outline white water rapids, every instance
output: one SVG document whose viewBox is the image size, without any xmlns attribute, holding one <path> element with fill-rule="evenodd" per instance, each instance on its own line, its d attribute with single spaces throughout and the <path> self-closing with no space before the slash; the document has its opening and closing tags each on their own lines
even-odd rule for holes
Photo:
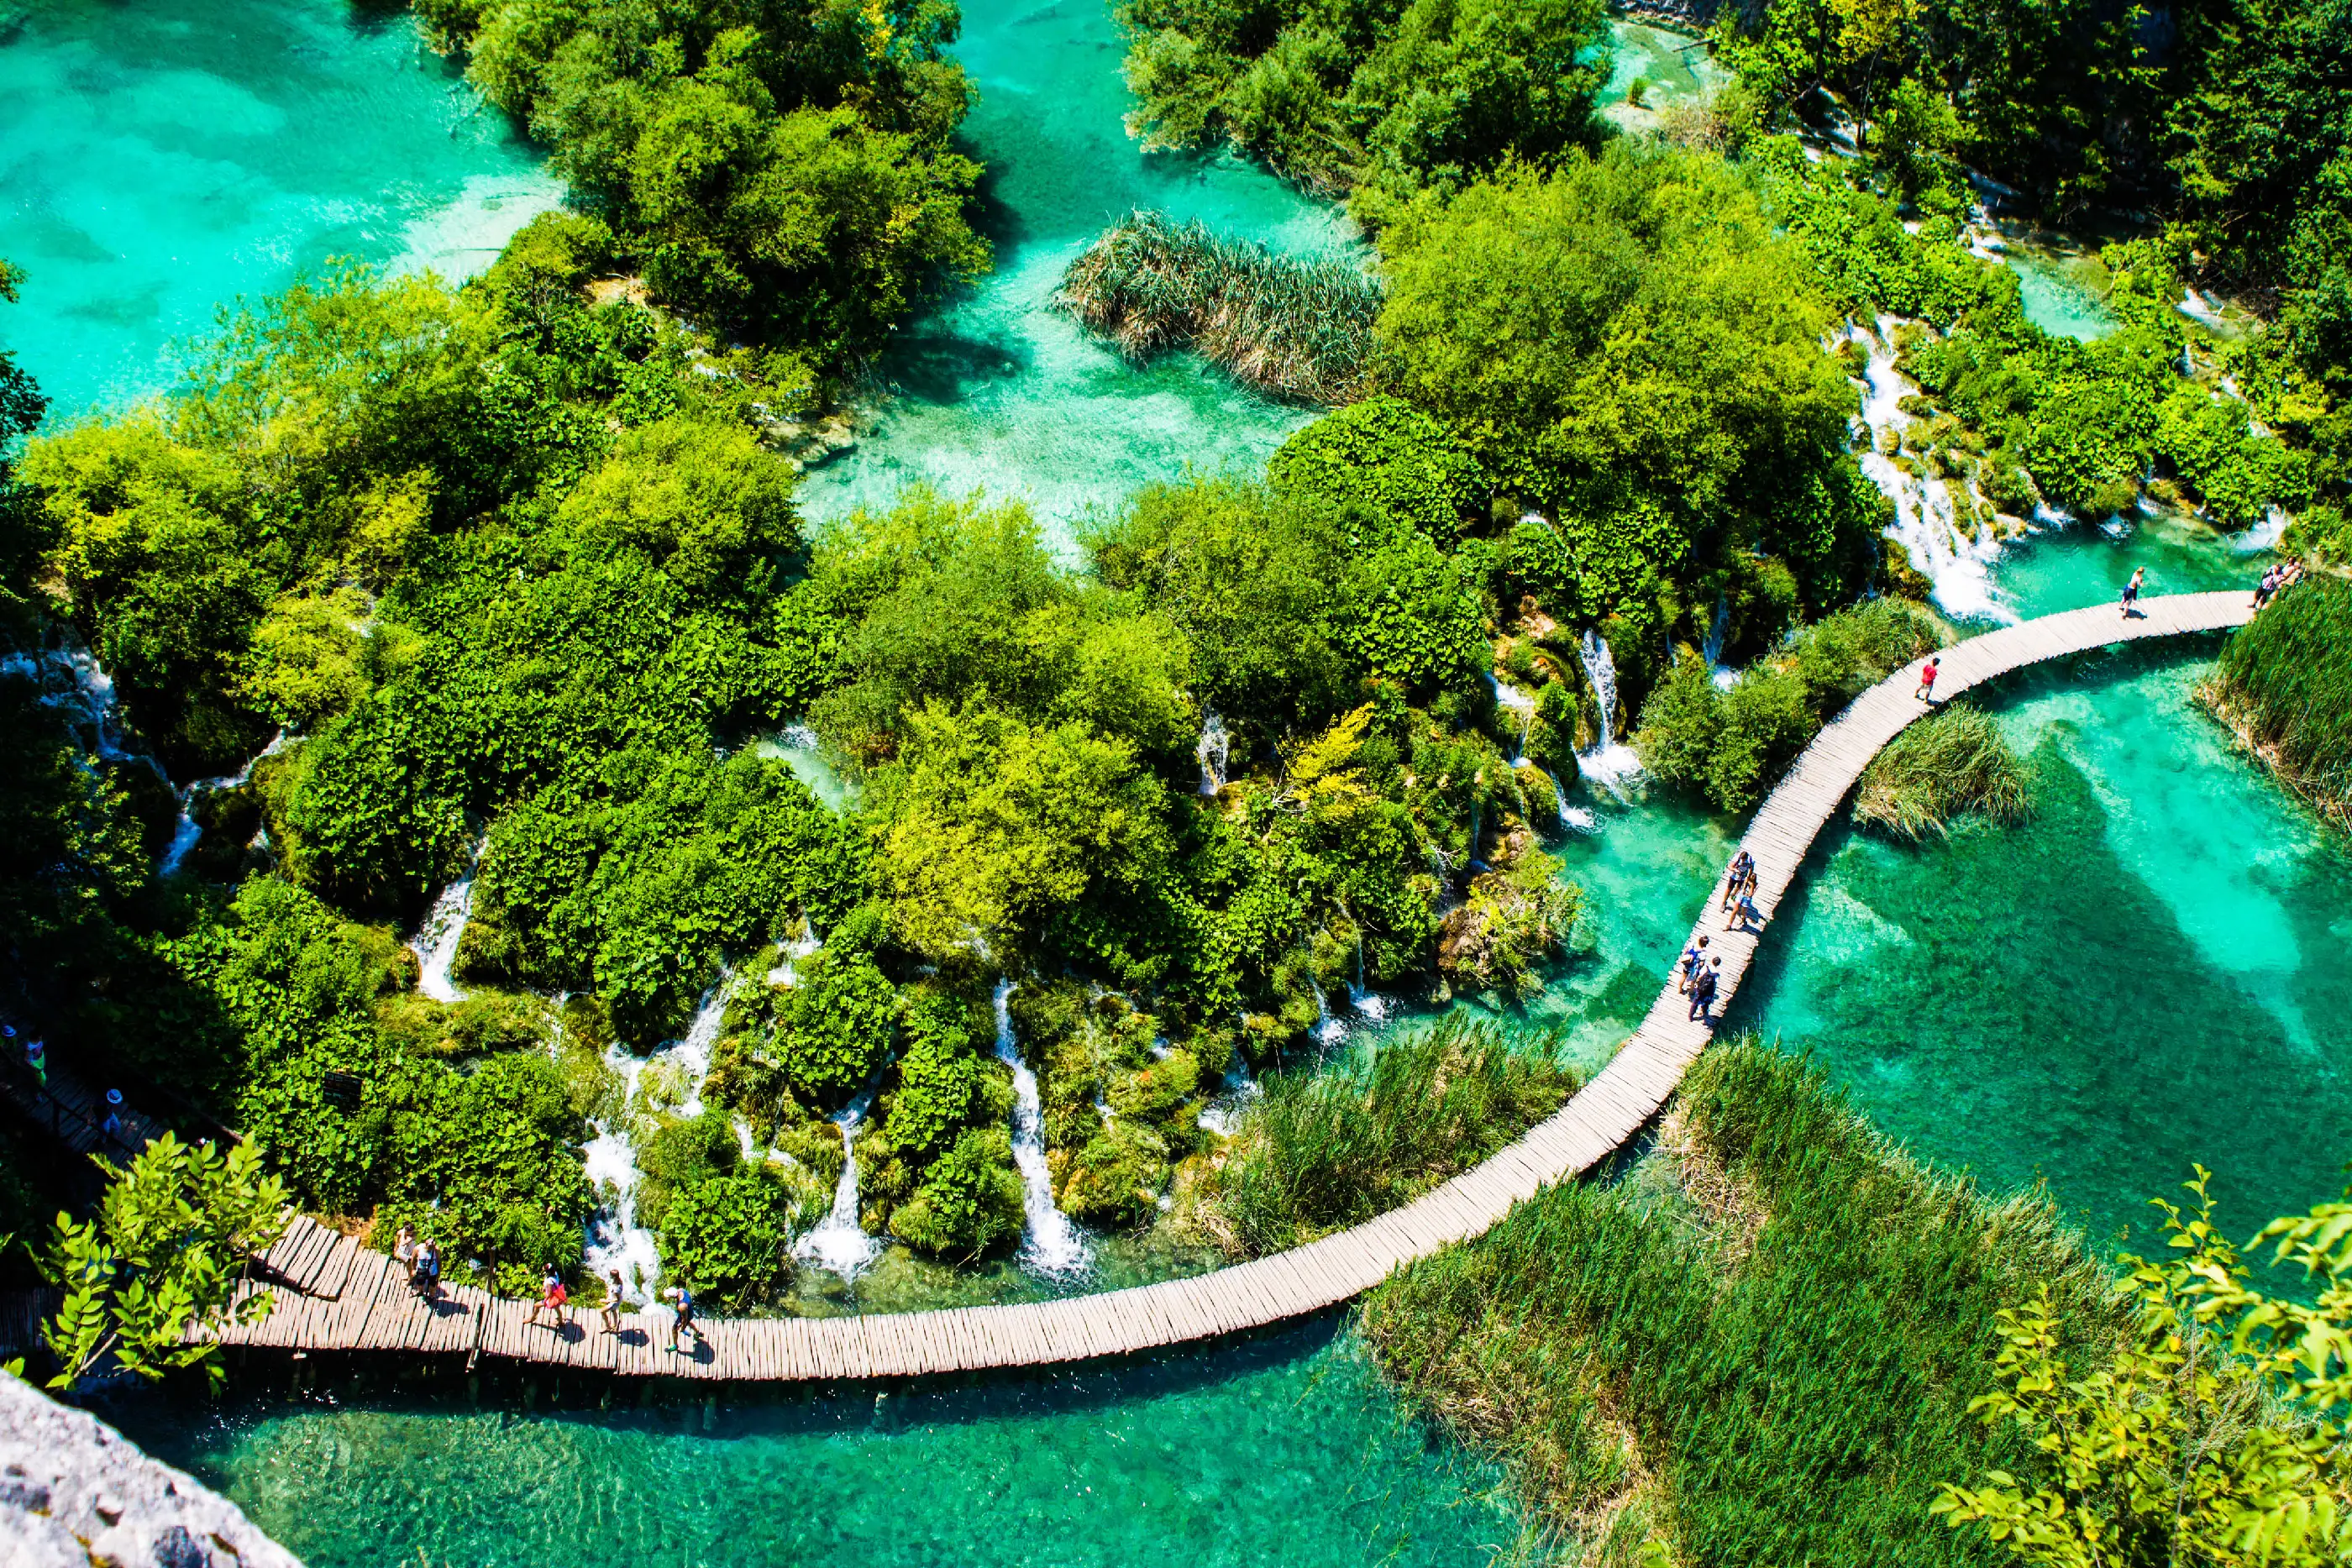
<svg viewBox="0 0 2352 1568">
<path fill-rule="evenodd" d="M 793 1256 L 850 1281 L 875 1260 L 881 1251 L 881 1242 L 863 1229 L 859 1220 L 858 1170 L 854 1145 L 855 1134 L 870 1108 L 875 1092 L 869 1087 L 832 1120 L 841 1132 L 845 1161 L 826 1218 L 801 1237 L 793 1249 Z"/>
<path fill-rule="evenodd" d="M 1055 1200 L 1044 1146 L 1042 1103 L 1036 1078 L 1020 1054 L 1007 1002 L 1014 984 L 1002 978 L 995 987 L 996 1054 L 1011 1070 L 1015 1094 L 1012 1133 L 1013 1156 L 1023 1180 L 1026 1231 L 1021 1262 L 1032 1270 L 1058 1280 L 1075 1277 L 1092 1266 L 1091 1251 L 1084 1236 L 1060 1209 Z"/>
<path fill-rule="evenodd" d="M 657 1062 L 672 1063 L 688 1088 L 678 1113 L 688 1118 L 701 1113 L 700 1087 L 708 1071 L 724 1014 L 725 976 L 705 998 L 680 1040 L 641 1059 L 615 1044 L 606 1051 L 604 1061 L 621 1081 L 621 1106 L 614 1115 L 592 1122 L 595 1135 L 584 1145 L 586 1174 L 600 1194 L 608 1184 L 614 1193 L 612 1204 L 591 1216 L 583 1264 L 601 1282 L 608 1280 L 610 1270 L 619 1270 L 629 1292 L 648 1297 L 661 1270 L 654 1233 L 637 1223 L 636 1195 L 639 1180 L 633 1124 L 639 1087 L 647 1070 Z"/>
<path fill-rule="evenodd" d="M 1585 629 L 1580 642 L 1580 660 L 1595 695 L 1598 715 L 1596 742 L 1590 751 L 1578 754 L 1582 777 L 1599 784 L 1622 798 L 1622 783 L 1641 772 L 1638 756 L 1615 739 L 1613 726 L 1618 693 L 1613 660 L 1607 643 L 1593 628 Z"/>
</svg>

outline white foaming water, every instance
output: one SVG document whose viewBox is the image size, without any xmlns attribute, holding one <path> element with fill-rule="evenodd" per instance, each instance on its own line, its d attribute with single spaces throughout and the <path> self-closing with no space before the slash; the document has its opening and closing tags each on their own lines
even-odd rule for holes
<svg viewBox="0 0 2352 1568">
<path fill-rule="evenodd" d="M 1229 1137 L 1234 1134 L 1250 1102 L 1263 1095 L 1263 1088 L 1250 1072 L 1246 1060 L 1237 1047 L 1221 1082 L 1221 1092 L 1197 1113 L 1198 1124 L 1221 1136 Z"/>
<path fill-rule="evenodd" d="M 1043 1140 L 1042 1104 L 1036 1078 L 1020 1055 L 1007 1003 L 1013 982 L 1000 979 L 994 992 L 997 1055 L 1011 1070 L 1015 1093 L 1012 1134 L 1014 1160 L 1023 1178 L 1026 1231 L 1021 1261 L 1034 1271 L 1064 1280 L 1083 1273 L 1092 1265 L 1091 1251 L 1085 1238 L 1055 1202 Z"/>
<path fill-rule="evenodd" d="M 470 865 L 465 875 L 447 885 L 427 912 L 409 948 L 417 955 L 422 967 L 416 988 L 421 993 L 445 1003 L 454 1003 L 463 997 L 450 974 L 464 929 L 469 918 L 475 876 Z"/>
<path fill-rule="evenodd" d="M 1580 642 L 1580 660 L 1594 692 L 1598 715 L 1598 729 L 1595 746 L 1588 752 L 1578 754 L 1582 777 L 1595 781 L 1622 799 L 1622 783 L 1641 772 L 1639 758 L 1630 748 L 1617 742 L 1613 733 L 1613 716 L 1617 702 L 1617 686 L 1611 650 L 1593 628 L 1585 629 Z"/>
<path fill-rule="evenodd" d="M 113 683 L 89 651 L 78 648 L 63 648 L 30 654 L 17 653 L 0 661 L 0 672 L 28 677 L 38 687 L 42 705 L 68 710 L 90 732 L 91 747 L 101 758 L 110 761 L 136 760 L 139 757 L 121 747 Z"/>
<path fill-rule="evenodd" d="M 1318 983 L 1310 975 L 1310 986 L 1317 1004 L 1318 1020 L 1311 1033 L 1319 1046 L 1328 1048 L 1344 1040 L 1349 1030 L 1346 1023 L 1332 1015 L 1328 1009 L 1326 998 Z"/>
<path fill-rule="evenodd" d="M 1552 784 L 1559 821 L 1563 830 L 1583 833 L 1599 831 L 1600 824 L 1598 818 L 1589 808 L 1570 805 L 1558 778 L 1553 778 Z"/>
<path fill-rule="evenodd" d="M 2228 326 L 2222 316 L 2202 297 L 2192 287 L 2186 287 L 2181 300 L 2176 308 L 2183 314 L 2218 332 L 2228 332 Z"/>
<path fill-rule="evenodd" d="M 875 1092 L 870 1088 L 858 1095 L 833 1120 L 842 1134 L 845 1161 L 827 1217 L 795 1242 L 793 1256 L 851 1281 L 880 1255 L 881 1242 L 864 1230 L 859 1221 L 858 1170 L 854 1145 L 855 1133 L 870 1107 Z"/>
<path fill-rule="evenodd" d="M 675 1064 L 690 1088 L 678 1113 L 690 1118 L 701 1113 L 699 1093 L 723 1017 L 726 976 L 704 998 L 684 1038 L 646 1057 L 636 1057 L 616 1044 L 607 1050 L 604 1062 L 622 1080 L 621 1108 L 614 1117 L 592 1121 L 595 1135 L 583 1146 L 587 1176 L 600 1193 L 608 1183 L 615 1191 L 612 1205 L 591 1215 L 583 1264 L 601 1282 L 616 1268 L 632 1290 L 649 1294 L 660 1274 L 659 1255 L 653 1232 L 636 1223 L 636 1197 L 640 1176 L 635 1161 L 633 1110 L 645 1072 L 656 1061 Z"/>
<path fill-rule="evenodd" d="M 159 877 L 174 874 L 201 837 L 202 826 L 192 817 L 192 807 L 197 793 L 238 788 L 247 783 L 258 761 L 280 752 L 288 742 L 287 732 L 281 727 L 266 747 L 235 774 L 194 781 L 177 792 L 179 812 L 173 839 L 158 865 Z"/>
<path fill-rule="evenodd" d="M 779 963 L 766 973 L 766 980 L 772 986 L 793 986 L 797 984 L 797 965 L 818 951 L 823 942 L 812 921 L 804 917 L 803 936 L 782 946 Z"/>
<path fill-rule="evenodd" d="M 1718 689 L 1727 690 L 1738 683 L 1738 672 L 1722 663 L 1722 654 L 1727 634 L 1729 613 L 1727 597 L 1719 592 L 1702 652 L 1710 669 L 1712 681 Z"/>
<path fill-rule="evenodd" d="M 1519 716 L 1519 725 L 1510 760 L 1515 764 L 1519 760 L 1537 709 L 1537 701 L 1533 695 L 1489 673 L 1487 679 L 1498 704 Z"/>
<path fill-rule="evenodd" d="M 1204 797 L 1214 797 L 1225 783 L 1230 754 L 1230 739 L 1220 716 L 1213 709 L 1204 710 L 1203 727 L 1194 753 L 1202 772 L 1198 792 Z"/>
<path fill-rule="evenodd" d="M 1360 935 L 1356 944 L 1356 973 L 1354 980 L 1348 987 L 1351 1009 L 1359 1015 L 1377 1023 L 1386 1021 L 1390 1004 L 1388 999 L 1370 990 L 1365 983 L 1362 941 Z"/>
<path fill-rule="evenodd" d="M 2275 505 L 2267 507 L 2263 520 L 2244 529 L 2231 541 L 2233 549 L 2242 553 L 2258 553 L 2274 549 L 2282 539 L 2289 522 L 2287 516 Z"/>
<path fill-rule="evenodd" d="M 1851 340 L 1863 345 L 1868 356 L 1862 421 L 1856 437 L 1862 470 L 1894 504 L 1898 517 L 1886 536 L 1902 545 L 1913 567 L 1931 581 L 1931 597 L 1954 618 L 2014 623 L 2019 617 L 1999 601 L 1990 571 L 2002 549 L 1995 529 L 1987 528 L 1972 538 L 1962 537 L 1948 482 L 1911 476 L 1878 448 L 1878 432 L 1891 427 L 1899 435 L 1913 421 L 1900 408 L 1901 398 L 1918 390 L 1898 372 L 1885 340 L 1891 339 L 1891 321 L 1882 317 L 1876 335 L 1858 326 L 1850 329 Z"/>
</svg>

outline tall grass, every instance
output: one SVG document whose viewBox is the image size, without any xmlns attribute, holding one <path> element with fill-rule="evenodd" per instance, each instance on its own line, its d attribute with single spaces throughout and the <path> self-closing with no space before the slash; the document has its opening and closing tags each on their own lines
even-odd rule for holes
<svg viewBox="0 0 2352 1568">
<path fill-rule="evenodd" d="M 2000 823 L 2021 821 L 2032 807 L 2028 772 L 1989 715 L 1972 706 L 1955 703 L 1904 730 L 1872 760 L 1860 780 L 1853 813 L 1856 821 L 1911 841 L 1947 835 L 1952 820 L 1970 812 Z"/>
<path fill-rule="evenodd" d="M 2312 577 L 2292 587 L 2232 635 L 2201 695 L 2223 720 L 2241 731 L 2288 784 L 2341 826 L 2352 831 L 2352 584 L 2334 577 Z"/>
<path fill-rule="evenodd" d="M 1197 1218 L 1202 1227 L 1237 1255 L 1259 1255 L 1296 1246 L 1407 1202 L 1498 1150 L 1559 1106 L 1579 1084 L 1574 1071 L 1553 1061 L 1549 1044 L 1517 1045 L 1496 1027 L 1451 1016 L 1320 1070 L 1273 1075 L 1244 1117 Z"/>
<path fill-rule="evenodd" d="M 1259 245 L 1222 237 L 1198 221 L 1180 225 L 1158 212 L 1139 210 L 1104 234 L 1065 271 L 1056 302 L 1136 363 L 1188 344 L 1250 386 L 1285 398 L 1335 405 L 1365 396 L 1372 326 L 1381 302 L 1378 287 L 1359 268 L 1345 259 L 1279 257 Z"/>
<path fill-rule="evenodd" d="M 2035 1461 L 2009 1426 L 1989 1427 L 1968 1411 L 1970 1398 L 1993 1387 L 1994 1314 L 2046 1280 L 2081 1340 L 2104 1343 L 2118 1330 L 2106 1278 L 2039 1196 L 1991 1197 L 1966 1180 L 1932 1174 L 1889 1146 L 1805 1065 L 1748 1040 L 1708 1052 L 1682 1090 L 1690 1145 L 1750 1211 L 1745 1223 L 1694 1225 L 1623 1187 L 1563 1185 L 1531 1199 L 1486 1237 L 1410 1266 L 1367 1299 L 1364 1325 L 1384 1365 L 1412 1396 L 1514 1463 L 1529 1498 L 1587 1547 L 1586 1563 L 1628 1561 L 1644 1535 L 1667 1538 L 1677 1563 L 1799 1565 L 1989 1563 L 2001 1559 L 1979 1536 L 1953 1532 L 1927 1513 L 1939 1482 L 1980 1475 L 1989 1463 L 2030 1473 Z"/>
</svg>

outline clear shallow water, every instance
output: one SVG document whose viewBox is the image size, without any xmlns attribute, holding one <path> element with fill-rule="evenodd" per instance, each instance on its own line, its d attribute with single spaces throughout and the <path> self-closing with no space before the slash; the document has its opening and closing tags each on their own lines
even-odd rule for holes
<svg viewBox="0 0 2352 1568">
<path fill-rule="evenodd" d="M 1966 831 L 1948 844 L 1905 850 L 1841 829 L 1826 836 L 1739 1004 L 1739 1018 L 1818 1055 L 1878 1125 L 1924 1155 L 2006 1186 L 2046 1177 L 2062 1207 L 2102 1241 L 2130 1228 L 2137 1245 L 2150 1245 L 2148 1197 L 2174 1197 L 2192 1161 L 2215 1170 L 2228 1230 L 2242 1240 L 2270 1218 L 2336 1195 L 2352 1132 L 2352 853 L 2227 747 L 2225 735 L 2189 705 L 2189 687 L 2210 666 L 2210 647 L 2200 653 L 2120 653 L 2085 657 L 2015 678 L 1997 710 L 2006 733 L 2040 768 L 2037 817 L 2014 831 Z"/>
<path fill-rule="evenodd" d="M 1050 304 L 1063 270 L 1099 233 L 1137 207 L 1155 208 L 1297 255 L 1361 247 L 1344 214 L 1236 159 L 1145 154 L 1122 128 L 1131 103 L 1118 73 L 1120 37 L 1102 0 L 965 0 L 963 34 L 955 50 L 982 94 L 963 130 L 974 154 L 990 167 L 983 226 L 995 246 L 996 270 L 953 307 L 908 325 L 880 370 L 896 394 L 880 402 L 857 449 L 806 476 L 800 493 L 804 512 L 820 520 L 888 503 L 907 483 L 922 482 L 958 496 L 975 488 L 1026 500 L 1066 546 L 1070 523 L 1149 483 L 1236 468 L 1255 475 L 1281 441 L 1312 414 L 1253 395 L 1191 355 L 1169 355 L 1139 371 L 1095 342 Z"/>
<path fill-rule="evenodd" d="M 605 1560 L 633 1564 L 1105 1565 L 1182 1568 L 1280 1563 L 1297 1568 L 1484 1564 L 1519 1532 L 1495 1472 L 1400 1415 L 1355 1338 L 1328 1320 L 1269 1338 L 1103 1371 L 999 1378 L 877 1398 L 870 1389 L 705 1406 L 702 1397 L 630 1410 L 640 1388 L 582 1378 L 537 1385 L 534 1413 L 510 1390 L 473 1407 L 458 1387 L 438 1405 L 341 1393 L 339 1402 L 250 1394 L 215 1409 L 150 1403 L 114 1414 L 131 1437 L 220 1489 L 313 1568 L 361 1568 L 424 1560 L 471 1568 Z M 551 1408 L 550 1393 L 591 1402 L 609 1389 L 620 1409 Z"/>
<path fill-rule="evenodd" d="M 0 43 L 0 252 L 26 272 L 21 304 L 0 310 L 0 345 L 15 350 L 53 401 L 53 418 L 161 391 L 176 376 L 170 344 L 210 329 L 217 303 L 281 288 L 297 272 L 341 256 L 466 276 L 487 265 L 510 234 L 562 194 L 533 155 L 445 64 L 422 47 L 404 11 L 362 12 L 333 0 L 31 1 L 22 27 Z"/>
</svg>

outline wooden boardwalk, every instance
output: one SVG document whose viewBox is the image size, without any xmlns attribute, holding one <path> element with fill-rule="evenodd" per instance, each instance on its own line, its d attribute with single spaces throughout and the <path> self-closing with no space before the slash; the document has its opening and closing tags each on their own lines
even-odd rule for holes
<svg viewBox="0 0 2352 1568">
<path fill-rule="evenodd" d="M 740 1380 L 865 1379 L 1072 1362 L 1129 1354 L 1278 1322 L 1350 1300 L 1403 1264 L 1484 1231 L 1543 1186 L 1583 1173 L 1631 1139 L 1661 1108 L 1713 1034 L 1669 984 L 1609 1065 L 1558 1113 L 1486 1162 L 1399 1209 L 1309 1245 L 1194 1278 L 1045 1302 L 843 1318 L 710 1321 L 703 1341 L 672 1350 L 666 1312 L 625 1315 L 620 1333 L 608 1333 L 593 1312 L 577 1313 L 568 1332 L 528 1322 L 529 1305 L 458 1287 L 430 1306 L 408 1292 L 387 1259 L 301 1218 L 263 1261 L 278 1287 L 276 1310 L 261 1323 L 224 1333 L 225 1342 L 305 1350 L 456 1351 L 623 1374 Z M 1916 664 L 1865 693 L 1819 734 L 1755 815 L 1742 841 L 1759 869 L 1758 905 L 1767 925 L 1795 880 L 1809 849 L 1880 748 L 1927 708 L 1915 698 Z M 1979 636 L 1941 653 L 1938 701 L 2022 666 L 2118 643 L 2232 628 L 2250 618 L 2250 593 L 2235 591 L 2144 600 L 2139 616 L 2125 621 L 2114 603 L 2042 618 Z M 1762 932 L 1724 932 L 1711 896 L 1697 924 L 1723 961 L 1718 1015 L 1744 978 Z"/>
</svg>

